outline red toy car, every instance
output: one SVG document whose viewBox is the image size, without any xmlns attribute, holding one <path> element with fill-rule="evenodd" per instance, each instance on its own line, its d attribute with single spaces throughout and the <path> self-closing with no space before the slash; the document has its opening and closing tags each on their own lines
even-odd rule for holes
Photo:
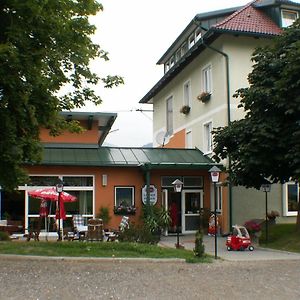
<svg viewBox="0 0 300 300">
<path fill-rule="evenodd" d="M 246 228 L 242 226 L 234 225 L 232 228 L 232 234 L 228 236 L 226 241 L 227 251 L 236 250 L 245 251 L 243 250 L 248 249 L 251 251 L 255 250 L 253 249 L 255 248 L 251 245 L 251 241 L 250 236 Z"/>
</svg>

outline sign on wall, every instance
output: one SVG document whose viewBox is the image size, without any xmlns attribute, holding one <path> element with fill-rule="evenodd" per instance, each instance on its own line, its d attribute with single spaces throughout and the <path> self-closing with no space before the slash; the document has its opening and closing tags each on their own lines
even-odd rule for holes
<svg viewBox="0 0 300 300">
<path fill-rule="evenodd" d="M 154 185 L 150 185 L 149 187 L 150 191 L 150 205 L 155 205 L 157 202 L 157 190 L 155 186 Z M 147 185 L 145 185 L 142 189 L 142 200 L 143 204 L 147 205 Z"/>
</svg>

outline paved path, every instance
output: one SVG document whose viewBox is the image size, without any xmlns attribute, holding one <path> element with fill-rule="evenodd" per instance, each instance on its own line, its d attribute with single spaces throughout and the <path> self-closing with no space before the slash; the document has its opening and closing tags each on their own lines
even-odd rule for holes
<svg viewBox="0 0 300 300">
<path fill-rule="evenodd" d="M 254 251 L 227 251 L 225 243 L 226 243 L 226 238 L 222 237 L 217 237 L 217 255 L 223 259 L 231 261 L 250 261 L 273 260 L 300 260 L 300 253 L 294 253 L 263 248 L 261 247 L 255 247 Z M 214 256 L 215 254 L 215 240 L 213 236 L 204 236 L 205 252 Z M 184 235 L 179 238 L 180 243 L 184 245 L 186 249 L 193 250 L 194 246 L 195 234 L 191 235 Z M 174 247 L 177 240 L 176 234 L 175 236 L 162 237 L 160 245 L 167 247 Z"/>
</svg>

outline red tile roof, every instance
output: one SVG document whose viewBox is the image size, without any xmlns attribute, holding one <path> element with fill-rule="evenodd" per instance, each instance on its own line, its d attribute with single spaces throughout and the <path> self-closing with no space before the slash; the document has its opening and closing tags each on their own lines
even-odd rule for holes
<svg viewBox="0 0 300 300">
<path fill-rule="evenodd" d="M 213 26 L 214 29 L 221 30 L 247 33 L 251 33 L 271 35 L 281 35 L 282 31 L 279 26 L 277 26 L 275 22 L 262 11 L 257 8 L 253 7 L 253 4 L 261 2 L 263 0 L 256 0 L 251 2 L 222 21 Z"/>
</svg>

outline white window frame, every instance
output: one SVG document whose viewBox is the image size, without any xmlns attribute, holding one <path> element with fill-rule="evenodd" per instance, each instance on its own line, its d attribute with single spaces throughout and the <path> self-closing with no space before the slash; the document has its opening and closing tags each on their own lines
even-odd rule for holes
<svg viewBox="0 0 300 300">
<path fill-rule="evenodd" d="M 173 111 L 173 94 L 166 99 L 166 129 L 168 134 L 171 135 L 173 134 L 174 128 Z"/>
<path fill-rule="evenodd" d="M 295 20 L 299 18 L 299 15 L 297 11 L 284 9 L 282 10 L 281 11 L 281 17 L 282 27 L 288 27 L 292 25 L 293 24 Z M 284 13 L 287 13 L 291 15 L 292 14 L 293 14 L 297 17 L 294 20 L 285 18 L 284 15 Z"/>
<path fill-rule="evenodd" d="M 210 64 L 206 66 L 202 69 L 202 82 L 203 92 L 213 93 L 212 92 L 212 65 Z"/>
<path fill-rule="evenodd" d="M 189 128 L 186 132 L 186 140 L 185 144 L 186 142 L 186 147 L 184 147 L 189 149 L 193 147 L 192 144 L 193 146 L 192 139 L 192 130 L 190 129 Z"/>
<path fill-rule="evenodd" d="M 133 186 L 115 186 L 114 189 L 114 204 L 115 208 L 117 205 L 117 201 L 116 197 L 117 193 L 117 189 L 130 189 L 132 190 L 132 194 L 131 205 L 133 208 L 135 205 L 135 187 Z"/>
<path fill-rule="evenodd" d="M 222 183 L 217 183 L 216 186 L 217 191 L 216 196 L 217 196 L 216 203 L 217 203 L 216 210 L 217 213 L 220 214 L 222 213 L 222 207 L 223 195 L 222 197 L 223 188 L 221 184 Z M 214 186 L 215 185 L 211 184 L 211 210 L 214 210 L 215 206 L 214 193 Z"/>
<path fill-rule="evenodd" d="M 197 42 L 201 39 L 202 35 L 200 27 L 199 29 L 198 27 L 195 31 L 195 41 Z"/>
<path fill-rule="evenodd" d="M 183 84 L 183 104 L 188 106 L 191 107 L 191 82 L 192 81 L 188 80 Z"/>
<path fill-rule="evenodd" d="M 288 186 L 290 185 L 294 185 L 297 183 L 293 182 L 288 182 L 283 185 L 283 212 L 284 216 L 297 216 L 297 211 L 289 211 L 288 208 Z M 297 199 L 299 203 L 299 183 L 297 184 L 298 188 Z"/>
<path fill-rule="evenodd" d="M 213 145 L 212 131 L 213 129 L 213 122 L 211 121 L 209 121 L 203 124 L 203 150 L 204 154 L 208 154 L 212 153 Z"/>
<path fill-rule="evenodd" d="M 189 49 L 188 44 L 187 42 L 184 42 L 181 47 L 181 56 L 183 56 L 187 53 Z"/>
<path fill-rule="evenodd" d="M 181 58 L 182 57 L 181 48 L 179 48 L 176 52 L 176 62 L 178 62 Z"/>
</svg>

